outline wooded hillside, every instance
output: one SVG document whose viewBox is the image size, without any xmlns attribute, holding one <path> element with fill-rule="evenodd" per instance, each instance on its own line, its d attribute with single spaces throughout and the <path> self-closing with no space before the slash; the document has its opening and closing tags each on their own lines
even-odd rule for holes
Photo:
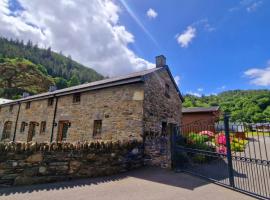
<svg viewBox="0 0 270 200">
<path fill-rule="evenodd" d="M 56 85 L 58 89 L 60 89 L 84 83 L 89 82 L 100 80 L 104 78 L 103 76 L 92 69 L 84 66 L 72 60 L 70 56 L 66 57 L 60 53 L 53 52 L 50 47 L 46 49 L 39 48 L 37 44 L 33 44 L 29 40 L 25 45 L 23 41 L 15 40 L 9 40 L 0 37 L 0 56 L 1 68 L 7 68 L 12 65 L 12 69 L 9 69 L 10 73 L 13 69 L 14 71 L 11 73 L 16 73 L 15 65 L 20 66 L 36 66 L 33 68 L 38 68 L 40 72 L 42 72 L 43 76 L 47 76 L 48 80 L 52 81 L 51 83 Z M 13 98 L 18 98 L 22 89 L 30 93 L 34 94 L 43 90 L 38 90 L 28 87 L 24 87 L 24 89 L 18 87 L 16 91 L 14 88 L 6 88 L 10 86 L 6 85 L 0 91 L 0 97 Z M 7 79 L 7 73 L 0 73 L 1 87 L 4 83 L 1 81 Z M 22 69 L 18 69 L 19 71 Z M 14 85 L 17 83 L 13 83 Z"/>
<path fill-rule="evenodd" d="M 223 111 L 227 112 L 231 114 L 231 118 L 233 121 L 252 122 L 270 122 L 270 90 L 235 90 L 223 92 L 217 95 L 205 96 L 199 97 L 191 95 L 186 95 L 185 98 L 184 107 L 201 107 L 214 106 L 219 105 Z"/>
</svg>

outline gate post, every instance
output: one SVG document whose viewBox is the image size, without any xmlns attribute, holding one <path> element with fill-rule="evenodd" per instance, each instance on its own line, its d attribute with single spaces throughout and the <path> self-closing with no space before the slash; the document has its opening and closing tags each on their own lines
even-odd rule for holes
<svg viewBox="0 0 270 200">
<path fill-rule="evenodd" d="M 170 137 L 170 142 L 171 146 L 170 144 L 171 158 L 171 169 L 174 170 L 176 166 L 175 159 L 175 150 L 176 140 L 177 130 L 178 132 L 177 126 L 174 126 Z"/>
<path fill-rule="evenodd" d="M 224 127 L 226 140 L 227 154 L 228 168 L 229 178 L 229 182 L 231 187 L 235 187 L 234 181 L 234 177 L 232 161 L 231 149 L 230 140 L 229 122 L 229 115 L 225 113 L 224 116 Z"/>
</svg>

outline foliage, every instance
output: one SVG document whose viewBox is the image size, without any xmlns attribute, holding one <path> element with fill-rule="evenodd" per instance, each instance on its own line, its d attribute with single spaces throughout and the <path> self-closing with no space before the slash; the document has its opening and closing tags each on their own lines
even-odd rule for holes
<svg viewBox="0 0 270 200">
<path fill-rule="evenodd" d="M 69 82 L 68 83 L 68 87 L 70 87 L 75 86 L 80 84 L 79 78 L 75 75 L 72 75 L 72 76 Z"/>
<path fill-rule="evenodd" d="M 205 143 L 211 139 L 206 135 L 202 135 L 195 133 L 189 133 L 187 137 L 187 143 L 188 147 L 200 149 L 207 150 L 212 150 L 210 146 Z"/>
<path fill-rule="evenodd" d="M 231 143 L 231 150 L 237 152 L 242 152 L 244 151 L 246 146 L 248 142 L 249 141 L 237 138 L 234 138 Z"/>
<path fill-rule="evenodd" d="M 7 98 L 15 98 L 13 99 L 19 98 L 18 93 L 26 92 L 33 93 L 38 93 L 47 91 L 50 85 L 54 85 L 53 79 L 46 75 L 46 70 L 43 66 L 34 64 L 28 60 L 24 59 L 18 59 L 20 58 L 12 59 L 5 58 L 1 60 L 0 67 L 0 88 L 3 88 L 2 95 Z"/>
<path fill-rule="evenodd" d="M 33 45 L 31 41 L 28 41 L 25 45 L 24 41 L 14 40 L 9 40 L 5 38 L 0 38 L 0 63 L 6 62 L 5 59 L 16 60 L 22 60 L 26 61 L 27 60 L 36 66 L 36 67 L 42 74 L 46 76 L 53 77 L 56 84 L 60 88 L 64 88 L 68 86 L 76 85 L 82 83 L 90 82 L 100 80 L 104 78 L 103 76 L 92 69 L 84 66 L 80 64 L 73 60 L 70 56 L 66 57 L 60 53 L 53 52 L 50 47 L 46 49 L 39 48 L 37 44 Z M 0 91 L 0 96 L 16 96 L 21 94 L 21 91 L 18 87 L 17 90 L 10 90 L 8 95 L 6 92 Z M 34 90 L 30 92 L 34 93 L 32 94 L 39 92 L 39 90 Z"/>
<path fill-rule="evenodd" d="M 235 90 L 223 92 L 217 95 L 214 95 L 198 97 L 193 95 L 185 95 L 185 101 L 183 105 L 185 107 L 204 107 L 215 106 L 220 105 L 222 112 L 227 112 L 231 114 L 231 121 L 238 121 L 250 123 L 253 122 L 255 123 L 260 122 L 270 122 L 270 90 Z"/>
</svg>

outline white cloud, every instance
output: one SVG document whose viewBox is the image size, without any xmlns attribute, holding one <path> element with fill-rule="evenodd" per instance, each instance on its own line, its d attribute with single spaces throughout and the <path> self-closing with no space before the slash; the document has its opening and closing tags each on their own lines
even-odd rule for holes
<svg viewBox="0 0 270 200">
<path fill-rule="evenodd" d="M 71 55 L 72 58 L 88 66 L 92 67 L 102 74 L 112 76 L 129 73 L 135 71 L 154 67 L 154 64 L 137 56 L 127 45 L 135 41 L 134 37 L 131 33 L 127 31 L 125 27 L 119 23 L 119 16 L 120 8 L 114 1 L 108 0 L 93 0 L 90 2 L 87 0 L 56 0 L 39 1 L 17 0 L 24 9 L 19 12 L 13 13 L 9 9 L 8 4 L 8 0 L 0 0 L 0 35 L 10 38 L 18 38 L 26 41 L 31 40 L 43 47 L 51 46 L 54 51 L 61 51 L 66 55 Z"/>
<path fill-rule="evenodd" d="M 216 88 L 219 90 L 225 90 L 227 88 L 224 84 L 223 86 Z"/>
<path fill-rule="evenodd" d="M 270 86 L 270 63 L 268 63 L 268 67 L 267 67 L 263 69 L 256 68 L 252 68 L 244 72 L 245 76 L 249 77 L 251 79 L 250 83 L 259 86 Z"/>
<path fill-rule="evenodd" d="M 257 1 L 255 2 L 254 2 L 246 7 L 246 10 L 249 12 L 253 12 L 257 10 L 257 8 L 261 6 L 263 2 L 261 1 Z"/>
<path fill-rule="evenodd" d="M 216 30 L 216 28 L 212 25 L 210 24 L 208 19 L 206 18 L 202 18 L 204 19 L 201 19 L 197 21 L 196 21 L 190 26 L 194 26 L 198 28 L 202 28 L 204 30 L 208 32 L 212 32 Z"/>
<path fill-rule="evenodd" d="M 196 36 L 196 28 L 192 27 L 193 26 L 188 26 L 187 28 L 182 34 L 178 35 L 177 36 L 177 42 L 179 43 L 181 47 L 185 48 L 189 46 L 189 45 Z"/>
<path fill-rule="evenodd" d="M 264 0 L 242 0 L 238 3 L 239 4 L 229 9 L 230 12 L 238 11 L 239 10 L 244 9 L 248 12 L 253 12 L 257 10 L 263 3 Z"/>
<path fill-rule="evenodd" d="M 194 96 L 201 97 L 202 95 L 202 94 L 195 92 L 190 91 L 186 93 Z"/>
<path fill-rule="evenodd" d="M 198 87 L 197 91 L 201 92 L 205 90 L 203 88 L 199 88 Z"/>
<path fill-rule="evenodd" d="M 178 86 L 179 86 L 180 80 L 180 76 L 176 75 L 174 78 L 175 81 Z"/>
<path fill-rule="evenodd" d="M 154 9 L 150 8 L 149 8 L 146 14 L 147 14 L 147 16 L 151 19 L 153 19 L 157 17 L 158 15 L 158 14 Z"/>
</svg>

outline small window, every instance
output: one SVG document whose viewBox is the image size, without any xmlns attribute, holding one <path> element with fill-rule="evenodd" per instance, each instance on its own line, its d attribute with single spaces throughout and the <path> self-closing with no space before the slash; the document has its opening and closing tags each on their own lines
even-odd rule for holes
<svg viewBox="0 0 270 200">
<path fill-rule="evenodd" d="M 79 93 L 77 93 L 73 95 L 73 103 L 79 103 L 81 99 L 81 94 Z"/>
<path fill-rule="evenodd" d="M 54 98 L 49 98 L 48 101 L 48 106 L 53 106 L 54 100 Z"/>
<path fill-rule="evenodd" d="M 21 125 L 20 129 L 20 133 L 24 133 L 25 132 L 26 122 L 22 122 Z"/>
<path fill-rule="evenodd" d="M 40 130 L 40 134 L 44 134 L 46 130 L 46 121 L 42 121 L 41 123 Z"/>
<path fill-rule="evenodd" d="M 169 84 L 165 84 L 165 96 L 168 98 L 170 98 L 170 88 Z"/>
<path fill-rule="evenodd" d="M 93 135 L 93 137 L 97 139 L 101 138 L 102 124 L 102 120 L 94 120 Z"/>
<path fill-rule="evenodd" d="M 13 105 L 10 105 L 9 108 L 9 112 L 12 112 L 13 110 Z"/>
<path fill-rule="evenodd" d="M 162 136 L 166 136 L 167 134 L 167 123 L 166 122 L 162 122 Z"/>
<path fill-rule="evenodd" d="M 30 109 L 31 103 L 32 102 L 27 102 L 25 107 L 26 109 Z"/>
</svg>

